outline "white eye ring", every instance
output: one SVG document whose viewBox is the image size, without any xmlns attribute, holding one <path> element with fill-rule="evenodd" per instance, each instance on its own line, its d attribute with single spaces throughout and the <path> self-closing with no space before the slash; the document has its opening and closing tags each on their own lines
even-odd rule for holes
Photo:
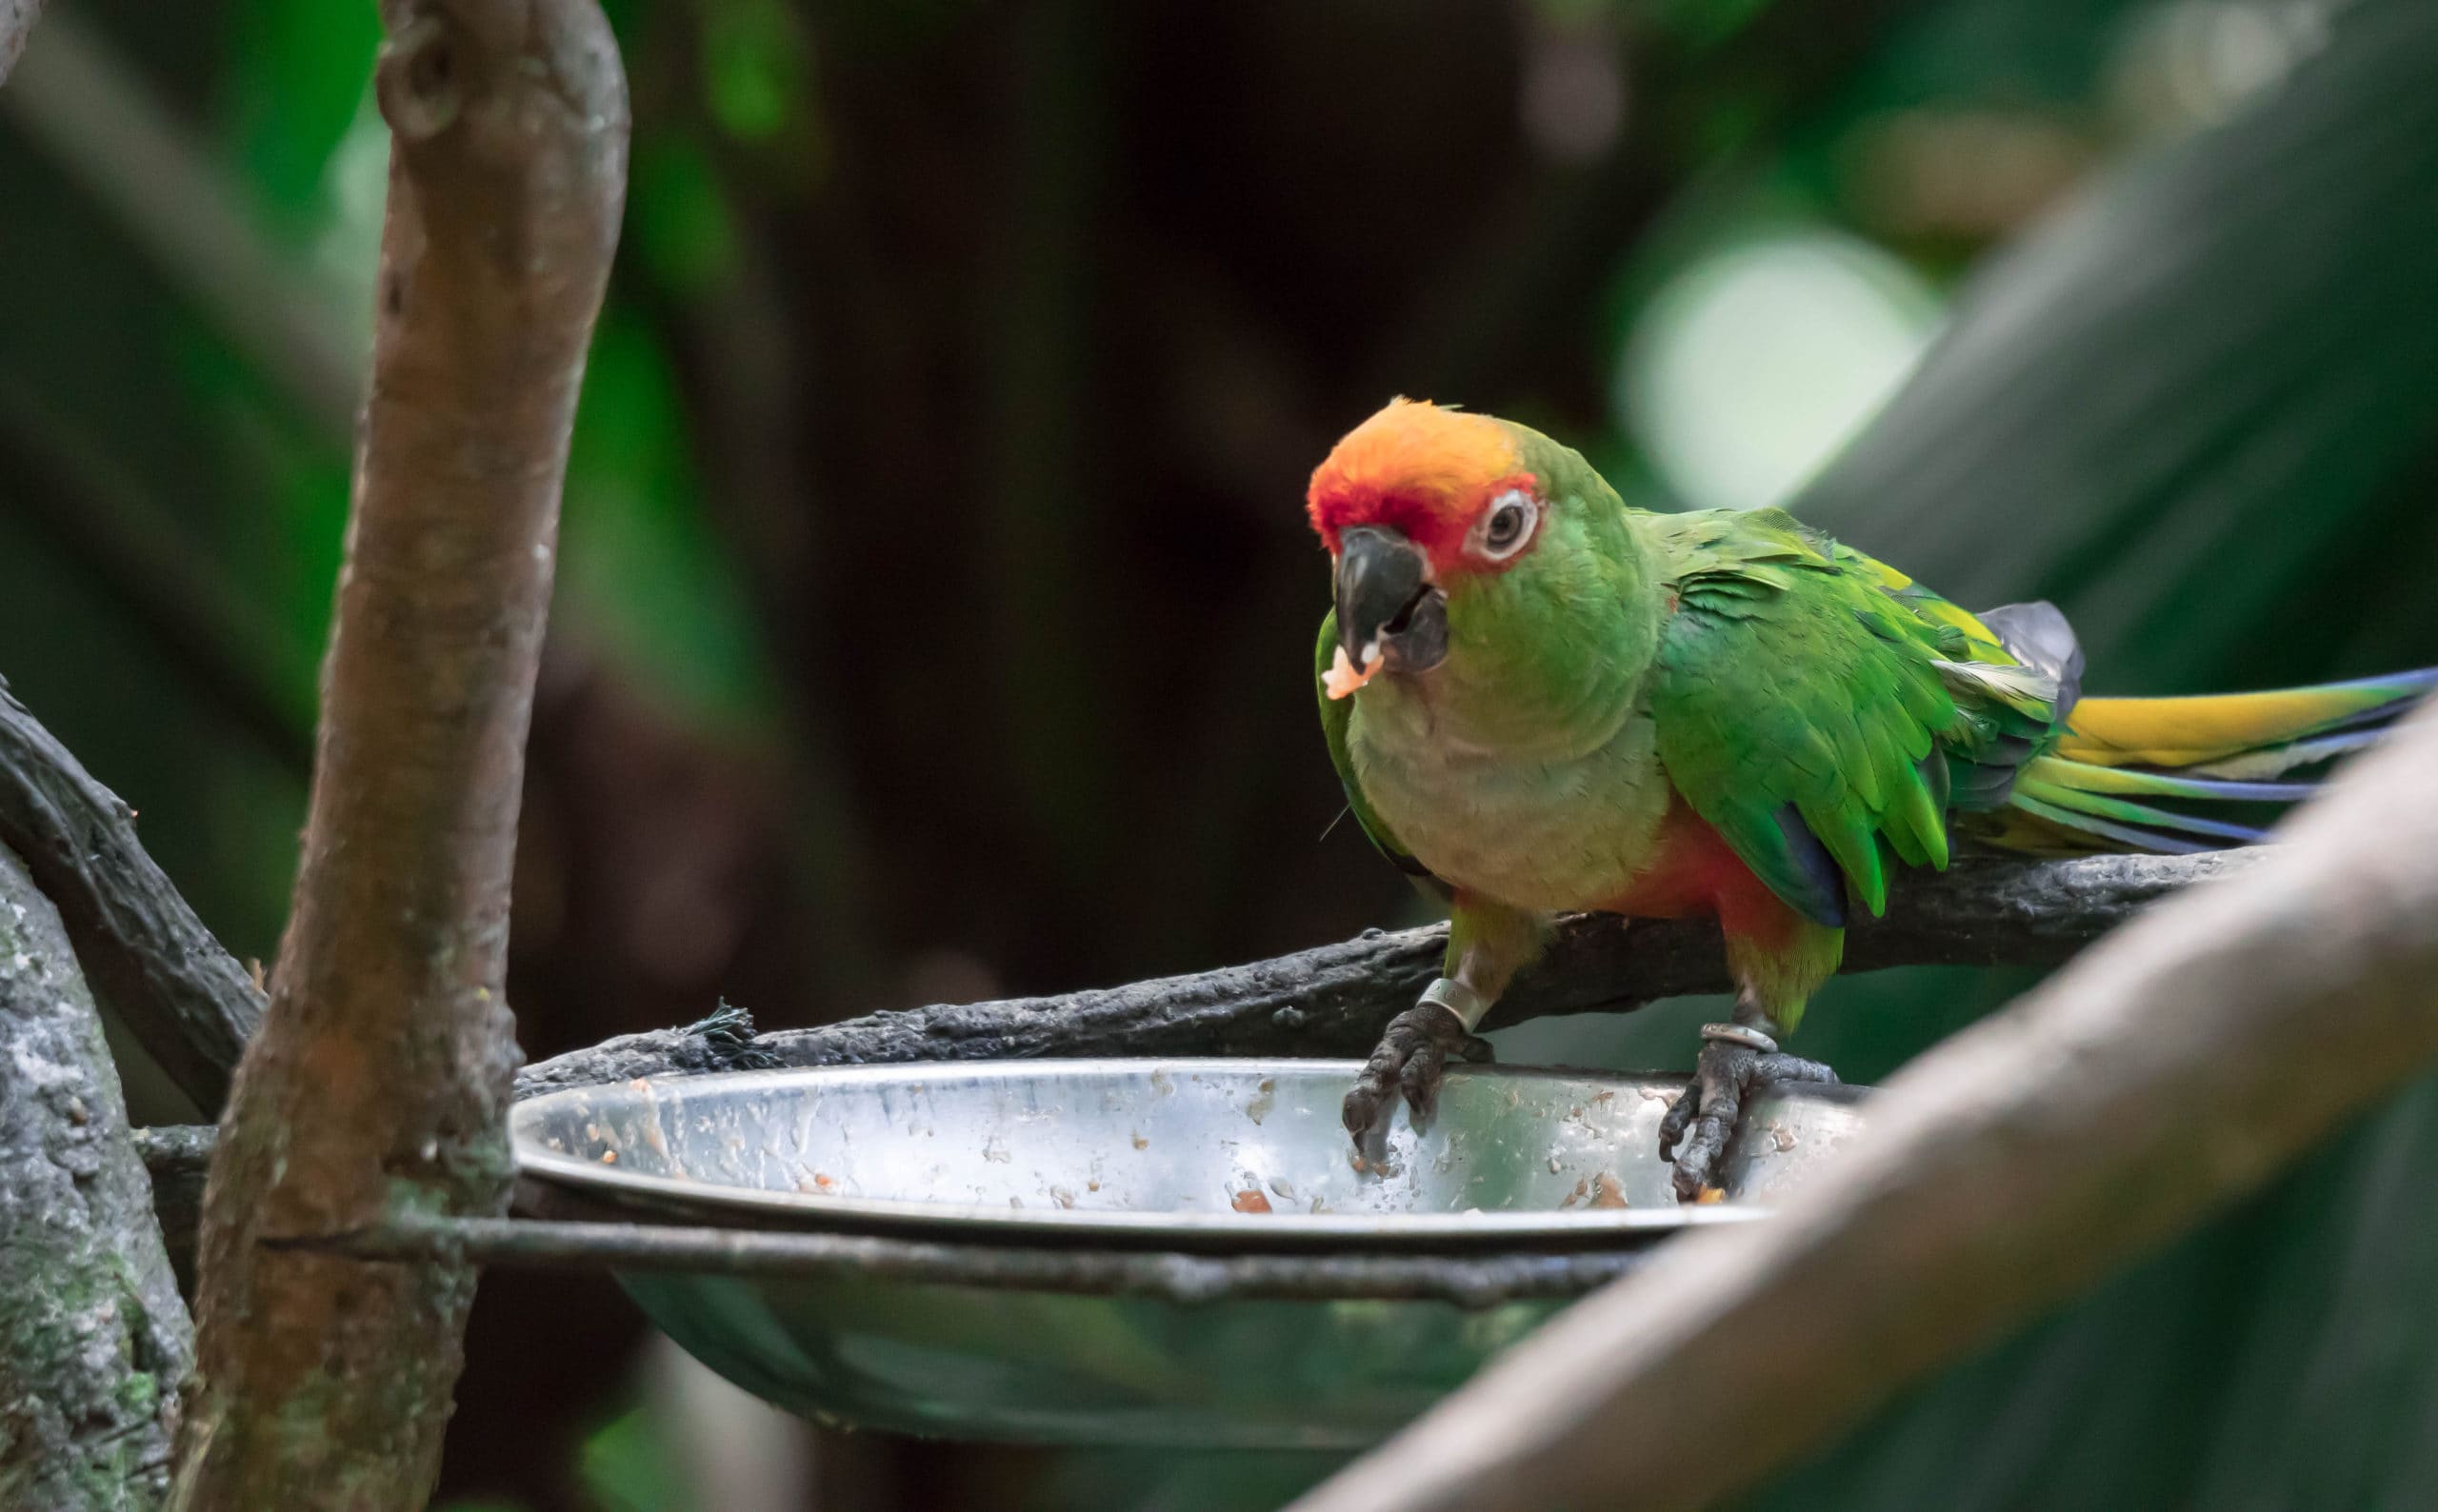
<svg viewBox="0 0 2438 1512">
<path fill-rule="evenodd" d="M 1504 561 L 1517 554 L 1532 538 L 1539 509 L 1536 500 L 1521 489 L 1509 489 L 1492 500 L 1473 529 L 1471 546 L 1476 554 L 1489 561 Z"/>
</svg>

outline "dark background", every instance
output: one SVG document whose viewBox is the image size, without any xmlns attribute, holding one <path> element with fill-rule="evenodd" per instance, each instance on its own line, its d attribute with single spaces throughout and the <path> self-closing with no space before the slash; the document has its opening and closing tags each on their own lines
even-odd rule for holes
<svg viewBox="0 0 2438 1512">
<path fill-rule="evenodd" d="M 637 118 L 629 216 L 578 427 L 519 858 L 511 990 L 530 1056 L 699 1016 L 725 995 L 775 1027 L 917 1004 L 1103 984 L 1269 954 L 1412 917 L 1412 896 L 1348 826 L 1312 724 L 1308 658 L 1327 575 L 1300 515 L 1301 484 L 1335 436 L 1398 391 L 1507 414 L 1575 442 L 1646 507 L 1784 503 L 1968 603 L 2052 596 L 2081 626 L 2100 692 L 2259 686 L 2437 661 L 2438 20 L 2414 0 L 1509 0 L 1506 3 L 612 0 Z M 0 106 L 0 676 L 142 814 L 146 841 L 240 955 L 272 955 L 290 881 L 369 317 L 386 144 L 368 94 L 374 7 L 320 0 L 56 0 Z M 1885 1419 L 1761 1500 L 1773 1506 L 2438 1503 L 2431 1325 L 2438 1105 L 2423 1086 L 2292 1183 Z M 1324 1466 L 1037 1454 L 804 1434 L 690 1378 L 606 1283 L 496 1276 L 485 1281 L 443 1497 L 461 1507 L 1265 1506 Z M 1795 1045 L 1868 1080 L 2022 985 L 2020 975 L 1948 970 L 1839 983 Z M 1531 1025 L 1506 1036 L 1509 1058 L 1683 1064 L 1694 1005 L 1621 1020 Z M 139 1114 L 191 1116 L 131 1064 Z"/>
</svg>

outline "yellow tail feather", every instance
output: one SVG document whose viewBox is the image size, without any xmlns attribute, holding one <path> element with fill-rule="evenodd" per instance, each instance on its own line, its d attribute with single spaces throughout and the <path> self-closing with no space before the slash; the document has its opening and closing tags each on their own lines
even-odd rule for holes
<svg viewBox="0 0 2438 1512">
<path fill-rule="evenodd" d="M 2235 694 L 2162 698 L 2085 698 L 2075 705 L 2055 753 L 2069 759 L 2099 766 L 2191 766 L 2296 741 L 2393 705 L 2427 686 L 2426 674 L 2325 686 Z"/>
</svg>

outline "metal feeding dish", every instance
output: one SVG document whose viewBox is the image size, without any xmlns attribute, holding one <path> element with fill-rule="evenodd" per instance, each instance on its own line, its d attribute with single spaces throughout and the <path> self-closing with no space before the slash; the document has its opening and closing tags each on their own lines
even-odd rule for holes
<svg viewBox="0 0 2438 1512">
<path fill-rule="evenodd" d="M 1852 1133 L 1859 1116 L 1848 1088 L 1793 1088 L 1758 1098 L 1725 1163 L 1726 1202 L 1681 1208 L 1657 1153 L 1657 1125 L 1683 1078 L 1511 1067 L 1451 1070 L 1434 1121 L 1418 1131 L 1401 1111 L 1375 1154 L 1358 1162 L 1338 1119 L 1353 1061 L 1085 1060 L 843 1067 L 632 1082 L 551 1094 L 519 1105 L 512 1124 L 528 1209 L 663 1223 L 870 1236 L 802 1274 L 625 1273 L 620 1280 L 657 1324 L 711 1367 L 770 1402 L 823 1420 L 931 1435 L 1060 1442 L 1352 1448 L 1391 1431 L 1579 1292 L 1680 1227 L 1747 1220 Z"/>
</svg>

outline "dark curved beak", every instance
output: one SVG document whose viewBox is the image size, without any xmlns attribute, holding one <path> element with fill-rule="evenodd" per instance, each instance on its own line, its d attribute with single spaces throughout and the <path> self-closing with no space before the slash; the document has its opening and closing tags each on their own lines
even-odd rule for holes
<svg viewBox="0 0 2438 1512">
<path fill-rule="evenodd" d="M 1428 580 L 1428 561 L 1422 549 L 1397 531 L 1367 525 L 1343 531 L 1335 578 L 1335 600 L 1339 642 L 1356 667 L 1366 666 L 1376 654 L 1389 671 L 1418 672 L 1437 666 L 1448 654 L 1448 628 L 1445 595 Z"/>
</svg>

